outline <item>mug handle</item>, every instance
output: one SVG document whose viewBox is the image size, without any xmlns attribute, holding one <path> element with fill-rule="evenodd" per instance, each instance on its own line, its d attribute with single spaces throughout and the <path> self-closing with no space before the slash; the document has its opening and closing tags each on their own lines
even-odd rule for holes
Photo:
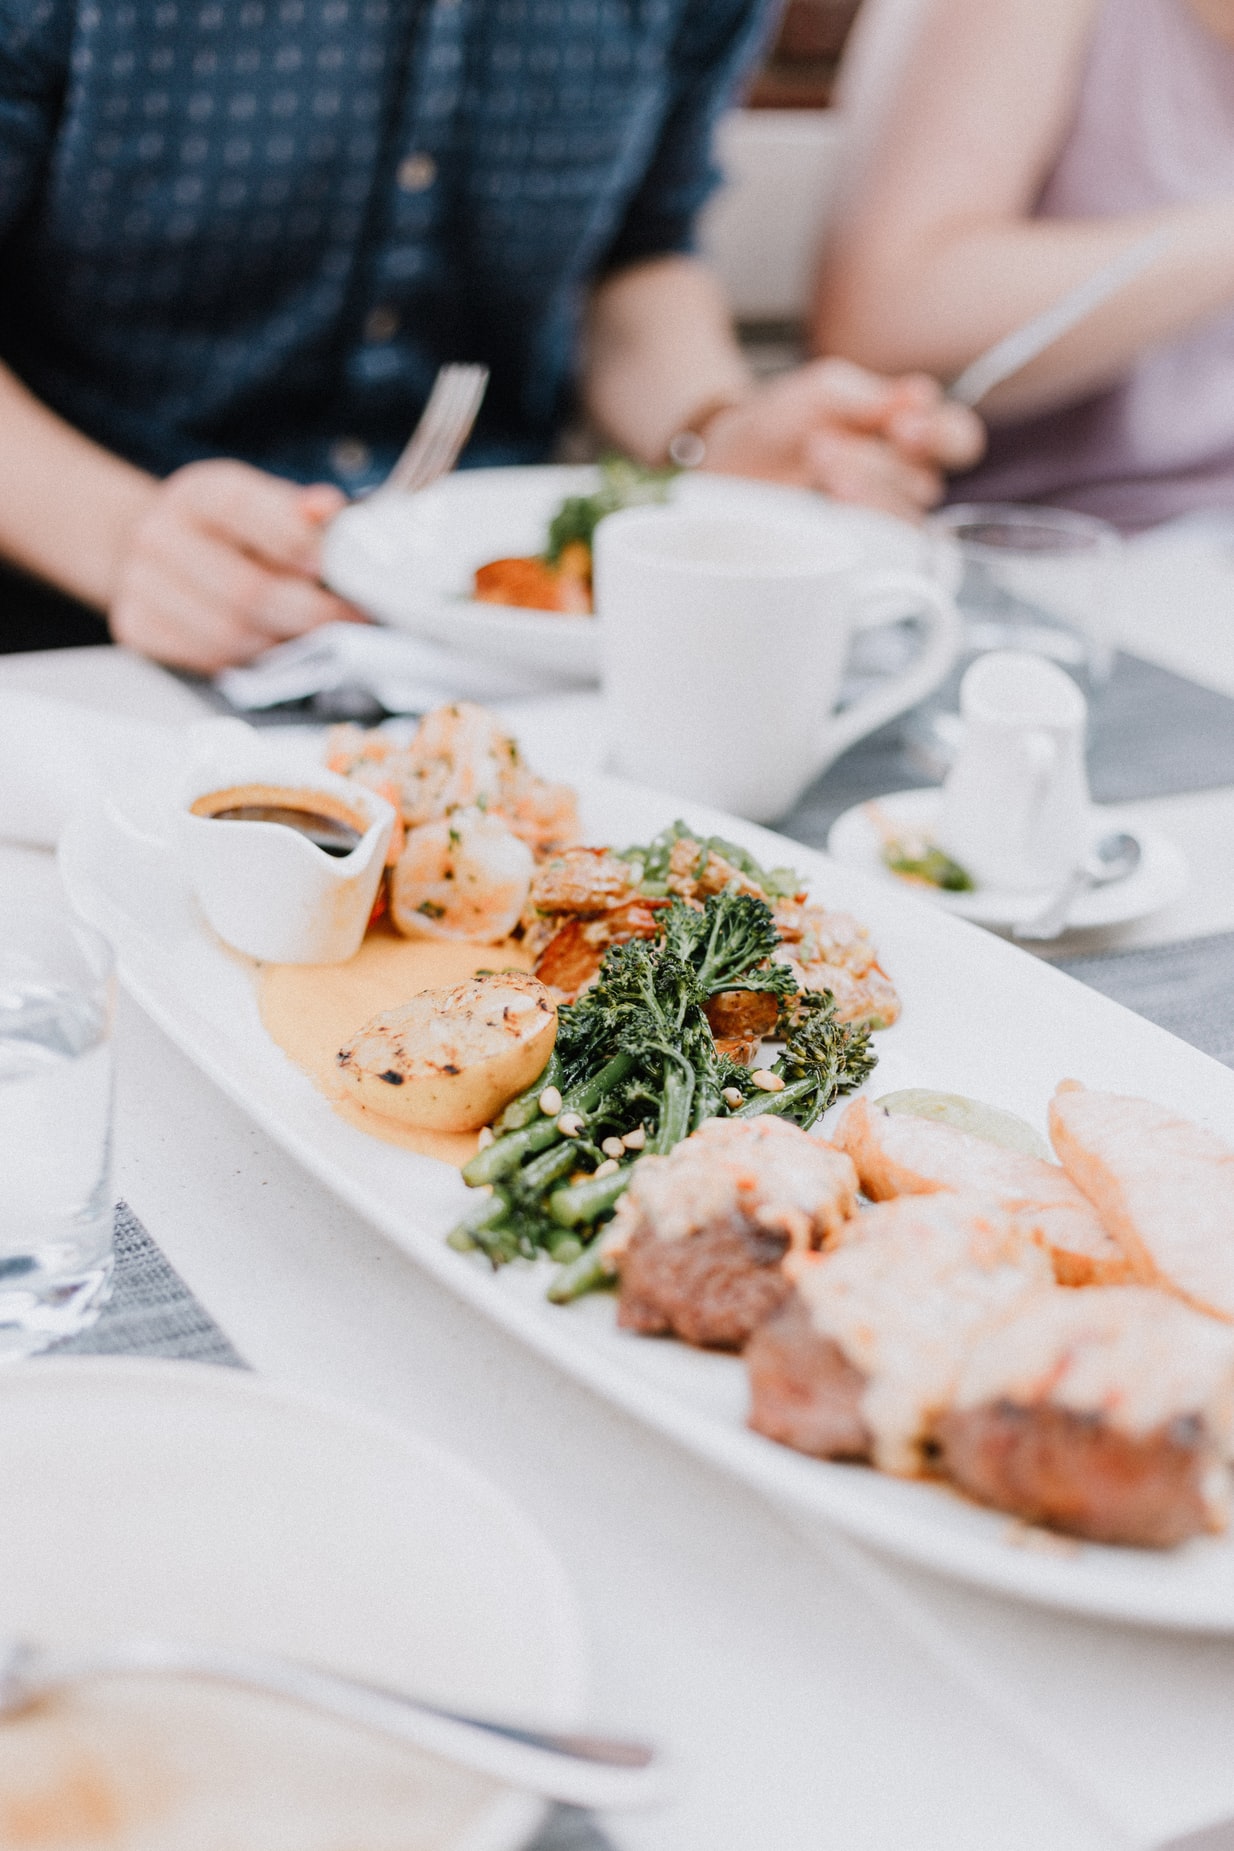
<svg viewBox="0 0 1234 1851">
<path fill-rule="evenodd" d="M 889 569 L 864 576 L 857 594 L 863 606 L 873 606 L 871 616 L 857 615 L 854 628 L 865 628 L 905 616 L 923 608 L 929 620 L 927 637 L 919 658 L 903 674 L 872 690 L 831 720 L 824 735 L 821 772 L 856 741 L 921 701 L 938 686 L 954 663 L 962 642 L 962 620 L 953 596 L 933 580 L 915 572 Z"/>
</svg>

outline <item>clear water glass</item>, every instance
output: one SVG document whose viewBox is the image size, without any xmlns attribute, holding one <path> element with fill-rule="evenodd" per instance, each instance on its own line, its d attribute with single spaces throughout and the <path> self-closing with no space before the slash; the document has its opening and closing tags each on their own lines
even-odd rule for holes
<svg viewBox="0 0 1234 1851">
<path fill-rule="evenodd" d="M 102 936 L 65 912 L 0 908 L 0 1357 L 30 1354 L 93 1323 L 112 1288 L 114 1202 L 111 1187 L 113 957 Z"/>
<path fill-rule="evenodd" d="M 931 772 L 943 775 L 959 744 L 958 687 L 966 668 L 980 655 L 992 650 L 1018 649 L 1050 658 L 1070 673 L 1090 700 L 1108 680 L 1112 658 L 1110 639 L 1112 609 L 1122 565 L 1122 539 L 1117 529 L 1101 519 L 1068 510 L 1034 506 L 957 504 L 931 515 L 927 528 L 953 555 L 959 574 L 957 600 L 964 623 L 964 645 L 948 680 L 911 717 L 906 729 L 909 743 Z"/>
</svg>

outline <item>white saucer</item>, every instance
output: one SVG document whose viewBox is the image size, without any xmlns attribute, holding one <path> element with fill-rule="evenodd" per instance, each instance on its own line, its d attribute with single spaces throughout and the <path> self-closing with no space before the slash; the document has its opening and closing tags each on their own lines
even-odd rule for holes
<svg viewBox="0 0 1234 1851">
<path fill-rule="evenodd" d="M 883 838 L 870 815 L 868 803 L 850 807 L 833 822 L 828 837 L 828 852 L 841 863 L 873 873 L 961 917 L 986 926 L 1009 927 L 1028 922 L 1043 911 L 1051 896 L 1050 888 L 1022 893 L 983 887 L 972 892 L 950 893 L 922 884 L 907 882 L 887 869 L 882 859 Z M 1068 915 L 1067 930 L 1087 929 L 1132 921 L 1157 911 L 1175 898 L 1188 882 L 1188 861 L 1171 839 L 1136 822 L 1135 831 L 1143 852 L 1137 870 L 1123 879 L 1078 895 Z M 879 808 L 891 822 L 930 836 L 942 795 L 936 787 L 889 794 L 876 799 Z M 1120 812 L 1110 809 L 1095 812 L 1094 839 L 1123 823 Z"/>
</svg>

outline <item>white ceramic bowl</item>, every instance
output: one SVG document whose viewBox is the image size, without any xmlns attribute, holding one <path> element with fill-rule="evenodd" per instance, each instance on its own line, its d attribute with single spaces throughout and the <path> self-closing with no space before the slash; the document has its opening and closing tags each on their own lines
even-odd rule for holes
<svg viewBox="0 0 1234 1851">
<path fill-rule="evenodd" d="M 550 1548 L 518 1508 L 445 1450 L 381 1421 L 231 1369 L 129 1358 L 51 1360 L 0 1377 L 0 1474 L 14 1492 L 0 1534 L 0 1631 L 75 1651 L 139 1636 L 282 1653 L 469 1711 L 560 1727 L 578 1726 L 582 1693 L 582 1634 L 572 1593 Z M 0 1733 L 0 1845 L 71 1851 L 210 1851 L 224 1845 L 261 1851 L 516 1851 L 545 1814 L 541 1801 L 293 1705 L 197 1680 L 129 1677 L 83 1682 Z"/>
</svg>

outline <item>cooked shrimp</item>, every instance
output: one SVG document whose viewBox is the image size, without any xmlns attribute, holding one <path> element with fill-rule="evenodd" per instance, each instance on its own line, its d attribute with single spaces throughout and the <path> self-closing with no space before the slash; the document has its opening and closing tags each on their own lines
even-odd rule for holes
<svg viewBox="0 0 1234 1851">
<path fill-rule="evenodd" d="M 575 847 L 553 858 L 537 871 L 531 889 L 531 903 L 541 915 L 571 913 L 594 918 L 637 897 L 637 881 L 631 864 L 601 848 Z"/>
<path fill-rule="evenodd" d="M 404 851 L 390 877 L 391 917 L 399 930 L 409 936 L 497 943 L 508 936 L 523 910 L 535 864 L 530 851 L 500 818 L 469 807 L 409 831 Z"/>
<path fill-rule="evenodd" d="M 392 765 L 401 793 L 401 810 L 410 829 L 464 807 L 499 808 L 502 772 L 518 749 L 487 710 L 472 703 L 457 702 L 426 713 L 414 737 Z"/>
<path fill-rule="evenodd" d="M 795 947 L 792 956 L 805 967 L 815 964 L 844 967 L 859 978 L 876 965 L 876 954 L 867 929 L 850 915 L 795 901 L 777 901 L 772 911 L 783 944 Z"/>
<path fill-rule="evenodd" d="M 513 785 L 503 795 L 501 808 L 513 831 L 526 842 L 538 859 L 556 853 L 577 841 L 580 829 L 575 790 L 569 785 L 549 782 L 527 771 L 520 763 L 516 774 L 507 777 L 507 785 Z"/>
<path fill-rule="evenodd" d="M 569 915 L 538 952 L 535 975 L 555 993 L 559 1001 L 572 1001 L 598 977 L 606 950 L 612 945 L 656 937 L 658 901 L 637 901 L 614 909 L 595 919 L 576 915 Z M 524 942 L 532 949 L 540 940 L 525 934 Z"/>
<path fill-rule="evenodd" d="M 515 740 L 503 730 L 494 716 L 474 703 L 457 702 L 427 713 L 410 742 L 398 743 L 387 734 L 348 726 L 333 729 L 327 745 L 329 767 L 380 792 L 391 801 L 409 830 L 472 806 L 498 816 L 540 857 L 575 841 L 579 828 L 574 790 L 539 778 L 525 765 Z"/>
<path fill-rule="evenodd" d="M 555 855 L 535 873 L 522 926 L 524 942 L 533 955 L 538 957 L 564 929 L 581 921 L 599 921 L 620 909 L 634 906 L 639 900 L 636 872 L 629 863 L 600 848 L 573 847 Z M 602 946 L 619 941 L 620 933 L 596 941 Z M 639 930 L 624 936 L 645 936 Z M 555 978 L 544 979 L 557 987 Z"/>
<path fill-rule="evenodd" d="M 775 961 L 787 965 L 799 989 L 830 994 L 835 998 L 837 1020 L 846 1023 L 861 1023 L 875 1030 L 890 1027 L 902 1013 L 900 999 L 893 985 L 875 964 L 860 977 L 844 966 L 824 963 L 802 964 L 794 954 L 800 947 L 781 947 L 774 955 Z"/>
<path fill-rule="evenodd" d="M 708 896 L 730 889 L 765 899 L 763 889 L 744 872 L 717 853 L 692 838 L 680 836 L 670 851 L 667 885 L 670 893 L 689 901 L 700 902 Z"/>
</svg>

